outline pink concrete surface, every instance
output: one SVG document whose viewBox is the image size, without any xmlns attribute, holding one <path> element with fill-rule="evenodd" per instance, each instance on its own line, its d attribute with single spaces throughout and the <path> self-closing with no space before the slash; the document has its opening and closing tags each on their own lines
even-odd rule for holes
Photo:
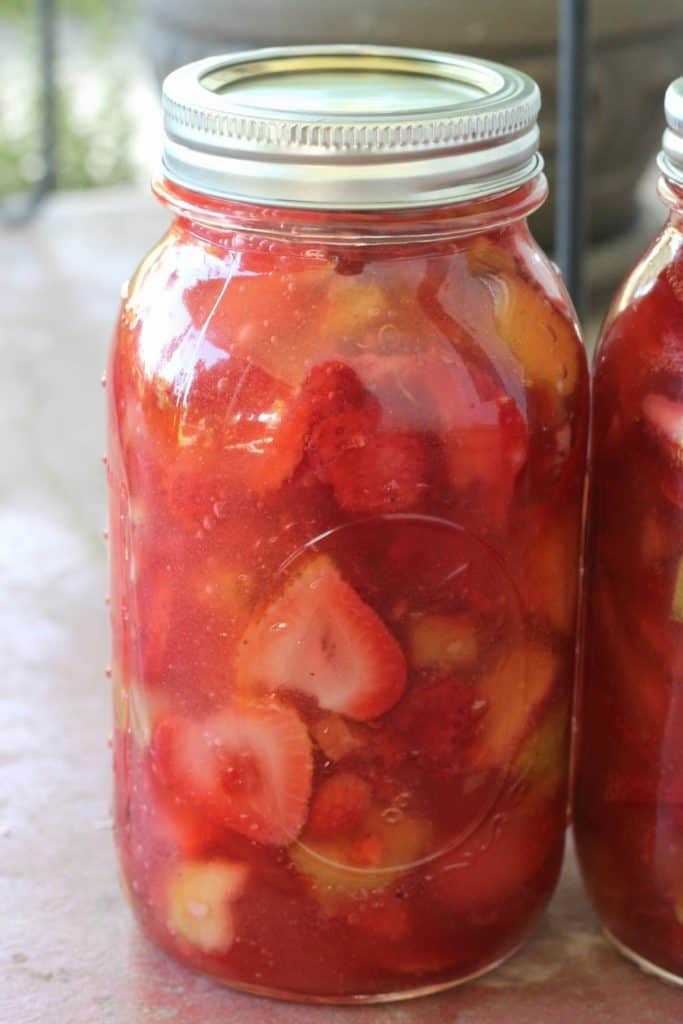
<svg viewBox="0 0 683 1024">
<path fill-rule="evenodd" d="M 103 407 L 99 381 L 118 298 L 119 285 L 163 227 L 165 215 L 148 196 L 129 191 L 54 199 L 29 228 L 0 234 L 0 455 L 0 696 L 0 1024 L 263 1024 L 376 1024 L 680 1024 L 683 1020 L 683 993 L 646 976 L 618 957 L 603 939 L 582 894 L 572 857 L 545 921 L 525 949 L 492 976 L 450 993 L 408 1004 L 353 1009 L 286 1005 L 232 993 L 175 965 L 140 937 L 118 890 L 109 819 L 108 693 L 106 679 L 105 546 L 99 531 L 104 524 Z"/>
</svg>

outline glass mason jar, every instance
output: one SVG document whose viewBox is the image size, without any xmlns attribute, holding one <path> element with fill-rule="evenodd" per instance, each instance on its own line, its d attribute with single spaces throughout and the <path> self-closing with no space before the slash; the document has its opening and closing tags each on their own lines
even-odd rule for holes
<svg viewBox="0 0 683 1024">
<path fill-rule="evenodd" d="M 587 415 L 587 370 L 574 316 L 556 272 L 534 243 L 525 220 L 547 193 L 537 149 L 538 90 L 531 79 L 503 67 L 449 55 L 386 49 L 325 47 L 260 52 L 203 61 L 175 72 L 165 83 L 166 151 L 155 191 L 175 216 L 169 231 L 142 263 L 125 295 L 109 371 L 112 598 L 115 704 L 116 831 L 123 877 L 137 916 L 155 941 L 182 961 L 235 986 L 270 995 L 321 1001 L 394 999 L 447 987 L 492 967 L 520 944 L 546 903 L 558 878 L 565 827 L 567 731 L 575 641 L 575 602 Z"/>
<path fill-rule="evenodd" d="M 587 567 L 585 660 L 575 810 L 575 829 L 581 863 L 589 893 L 607 931 L 620 950 L 646 968 L 683 982 L 683 109 L 683 77 L 669 88 L 665 104 L 669 124 L 660 158 L 660 194 L 671 210 L 668 222 L 622 286 L 607 317 L 595 359 L 594 425 Z"/>
</svg>

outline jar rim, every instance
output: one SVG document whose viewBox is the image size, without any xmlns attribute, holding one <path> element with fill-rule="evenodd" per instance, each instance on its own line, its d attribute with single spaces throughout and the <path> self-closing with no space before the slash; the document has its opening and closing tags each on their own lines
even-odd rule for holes
<svg viewBox="0 0 683 1024">
<path fill-rule="evenodd" d="M 434 207 L 405 207 L 393 210 L 334 210 L 272 206 L 250 202 L 244 203 L 191 190 L 169 179 L 162 170 L 152 180 L 152 190 L 157 198 L 178 216 L 218 234 L 243 233 L 266 238 L 354 247 L 419 243 L 457 238 L 501 228 L 526 218 L 543 204 L 548 195 L 548 184 L 543 172 L 521 186 L 503 193 Z"/>
<path fill-rule="evenodd" d="M 177 69 L 164 81 L 163 100 L 165 139 L 162 164 L 165 176 L 179 185 L 218 198 L 290 208 L 332 210 L 388 210 L 445 205 L 510 191 L 539 175 L 544 164 L 538 151 L 540 90 L 528 75 L 495 62 L 454 54 L 397 47 L 322 45 L 271 48 L 207 58 Z"/>
</svg>

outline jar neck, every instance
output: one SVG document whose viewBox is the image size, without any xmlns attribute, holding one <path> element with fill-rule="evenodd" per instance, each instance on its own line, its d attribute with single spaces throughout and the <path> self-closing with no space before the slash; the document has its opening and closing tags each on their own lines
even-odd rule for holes
<svg viewBox="0 0 683 1024">
<path fill-rule="evenodd" d="M 245 232 L 257 236 L 330 245 L 360 246 L 432 241 L 470 235 L 501 228 L 526 218 L 544 202 L 548 192 L 545 176 L 540 173 L 535 179 L 509 192 L 470 202 L 431 208 L 366 211 L 331 211 L 272 207 L 234 202 L 192 192 L 160 176 L 153 180 L 152 188 L 159 200 L 173 210 L 178 217 L 192 224 L 193 229 L 216 236 Z"/>
<path fill-rule="evenodd" d="M 658 185 L 658 193 L 663 202 L 670 208 L 670 219 L 679 229 L 683 230 L 683 185 L 673 181 L 672 179 L 663 175 L 659 178 Z"/>
</svg>

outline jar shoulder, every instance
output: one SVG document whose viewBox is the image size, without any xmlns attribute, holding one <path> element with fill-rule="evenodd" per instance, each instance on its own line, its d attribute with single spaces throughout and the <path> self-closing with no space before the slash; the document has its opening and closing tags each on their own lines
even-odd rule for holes
<svg viewBox="0 0 683 1024">
<path fill-rule="evenodd" d="M 679 222 L 672 218 L 655 237 L 619 287 L 605 318 L 596 350 L 596 372 L 603 372 L 603 365 L 616 358 L 621 358 L 621 346 L 639 347 L 665 344 L 669 335 L 673 334 L 679 344 L 683 345 L 683 332 L 676 330 L 676 321 L 683 311 L 683 231 Z"/>
<path fill-rule="evenodd" d="M 412 244 L 314 247 L 247 236 L 205 237 L 178 221 L 142 263 L 131 282 L 121 309 L 119 339 L 130 361 L 140 364 L 147 376 L 161 374 L 168 380 L 188 373 L 188 359 L 196 376 L 227 354 L 245 359 L 289 385 L 298 385 L 314 364 L 334 358 L 344 360 L 370 355 L 419 355 L 426 350 L 455 351 L 492 365 L 507 390 L 520 402 L 527 386 L 557 388 L 563 396 L 586 387 L 585 357 L 574 312 L 558 273 L 523 225 L 433 245 Z"/>
</svg>

